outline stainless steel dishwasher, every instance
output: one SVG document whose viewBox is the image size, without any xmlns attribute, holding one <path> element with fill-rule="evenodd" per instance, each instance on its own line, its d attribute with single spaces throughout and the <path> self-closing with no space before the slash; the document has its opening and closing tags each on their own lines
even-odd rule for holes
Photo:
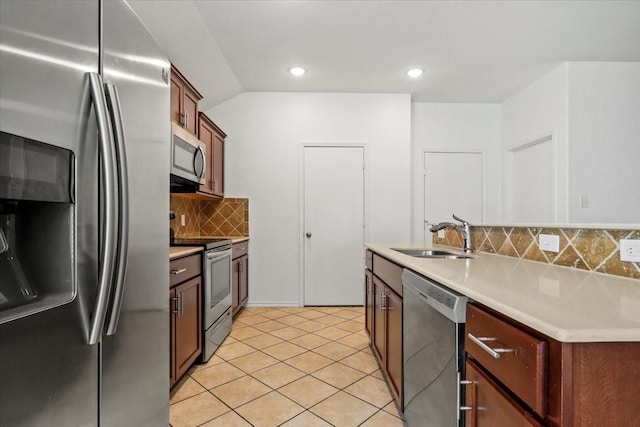
<svg viewBox="0 0 640 427">
<path fill-rule="evenodd" d="M 451 427 L 464 425 L 464 415 L 460 409 L 463 404 L 460 386 L 460 381 L 464 373 L 464 329 L 466 314 L 466 305 L 468 298 L 431 280 L 406 269 L 402 272 L 403 294 L 404 416 L 409 427 Z"/>
</svg>

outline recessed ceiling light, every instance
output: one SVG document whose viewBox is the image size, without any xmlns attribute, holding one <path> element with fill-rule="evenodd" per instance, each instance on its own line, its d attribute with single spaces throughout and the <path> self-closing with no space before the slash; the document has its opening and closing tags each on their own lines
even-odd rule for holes
<svg viewBox="0 0 640 427">
<path fill-rule="evenodd" d="M 294 76 L 298 77 L 303 75 L 307 72 L 306 71 L 304 68 L 300 67 L 293 67 L 289 69 L 289 73 Z"/>
<path fill-rule="evenodd" d="M 407 75 L 410 77 L 415 78 L 419 77 L 423 74 L 423 70 L 419 68 L 414 68 L 407 71 Z"/>
</svg>

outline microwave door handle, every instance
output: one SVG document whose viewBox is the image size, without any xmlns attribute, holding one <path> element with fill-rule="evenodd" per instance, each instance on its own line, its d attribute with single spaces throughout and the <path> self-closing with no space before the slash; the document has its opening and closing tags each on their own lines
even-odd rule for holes
<svg viewBox="0 0 640 427">
<path fill-rule="evenodd" d="M 201 146 L 198 146 L 194 154 L 194 172 L 197 178 L 200 180 L 205 176 L 206 164 L 206 158 L 204 152 L 204 151 Z M 202 161 L 202 170 L 200 171 L 197 170 L 197 161 L 198 157 L 200 157 Z"/>
<path fill-rule="evenodd" d="M 125 277 L 127 265 L 129 234 L 129 187 L 126 151 L 126 144 L 119 98 L 116 86 L 106 82 L 105 87 L 107 104 L 111 117 L 115 140 L 115 154 L 118 183 L 118 198 L 119 212 L 117 236 L 117 252 L 114 278 L 115 288 L 107 326 L 106 335 L 112 335 L 116 333 L 124 295 Z"/>
<path fill-rule="evenodd" d="M 100 158 L 102 165 L 102 179 L 103 187 L 100 193 L 104 207 L 101 211 L 103 215 L 103 224 L 100 239 L 100 259 L 97 296 L 94 311 L 91 320 L 88 339 L 88 344 L 93 345 L 99 342 L 102 335 L 112 287 L 117 247 L 116 242 L 116 233 L 118 218 L 117 193 L 114 161 L 115 157 L 115 151 L 112 131 L 108 117 L 106 102 L 101 76 L 96 73 L 87 73 L 90 87 L 90 92 L 96 117 L 98 132 L 98 141 Z"/>
</svg>

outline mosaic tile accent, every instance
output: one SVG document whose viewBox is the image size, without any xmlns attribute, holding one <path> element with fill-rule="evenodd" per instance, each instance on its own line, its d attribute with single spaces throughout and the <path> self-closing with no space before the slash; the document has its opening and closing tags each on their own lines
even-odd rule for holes
<svg viewBox="0 0 640 427">
<path fill-rule="evenodd" d="M 632 278 L 640 279 L 640 263 L 620 261 L 619 244 L 619 239 L 640 239 L 640 230 L 617 230 L 577 228 L 506 227 L 480 227 L 472 227 L 472 247 L 478 251 L 492 253 L 546 263 Z M 433 243 L 454 247 L 463 248 L 463 243 L 460 233 L 454 230 L 446 229 L 444 238 L 438 239 L 437 233 L 433 233 Z M 538 244 L 538 238 L 540 234 L 558 235 L 560 249 L 558 253 L 541 250 Z"/>
<path fill-rule="evenodd" d="M 220 200 L 209 200 L 197 198 L 182 194 L 170 194 L 170 209 L 174 212 L 176 219 L 170 221 L 170 226 L 174 231 L 176 237 L 217 236 L 249 236 L 249 200 L 245 198 L 227 198 Z M 180 215 L 185 215 L 185 226 L 180 225 Z"/>
</svg>

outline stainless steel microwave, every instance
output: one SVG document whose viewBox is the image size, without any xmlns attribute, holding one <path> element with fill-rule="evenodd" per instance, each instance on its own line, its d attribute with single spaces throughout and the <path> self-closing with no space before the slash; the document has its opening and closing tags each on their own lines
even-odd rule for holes
<svg viewBox="0 0 640 427">
<path fill-rule="evenodd" d="M 187 131 L 176 124 L 172 122 L 171 155 L 171 185 L 192 185 L 196 186 L 205 182 L 206 160 L 205 145 L 194 136 Z"/>
</svg>

